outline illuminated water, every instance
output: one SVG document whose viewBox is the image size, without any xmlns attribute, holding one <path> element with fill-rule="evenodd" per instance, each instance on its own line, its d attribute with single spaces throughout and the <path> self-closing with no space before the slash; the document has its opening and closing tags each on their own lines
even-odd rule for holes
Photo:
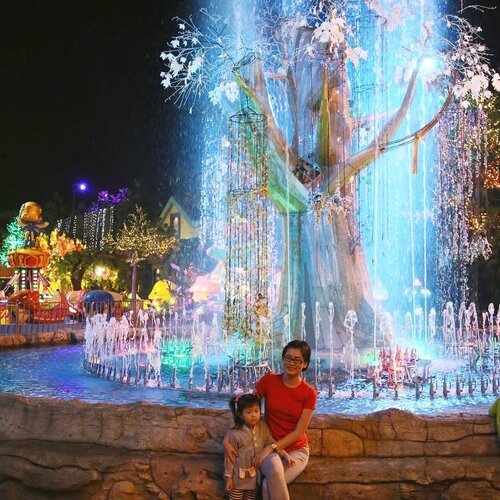
<svg viewBox="0 0 500 500">
<path fill-rule="evenodd" d="M 433 215 L 436 140 L 430 135 L 425 144 L 420 146 L 418 173 L 411 172 L 412 148 L 394 148 L 361 173 L 355 185 L 359 205 L 355 214 L 368 266 L 376 315 L 373 327 L 373 344 L 376 348 L 394 343 L 417 348 L 424 357 L 436 334 L 435 315 L 431 307 L 436 305 L 436 253 Z M 103 351 L 94 351 L 98 373 L 105 372 L 112 380 L 88 374 L 83 365 L 83 348 L 78 346 L 9 351 L 0 355 L 0 392 L 39 397 L 76 398 L 91 402 L 128 403 L 138 401 L 172 405 L 223 408 L 227 407 L 228 393 L 235 388 L 217 381 L 218 373 L 229 365 L 218 350 L 218 360 L 207 354 L 202 361 L 194 361 L 191 374 L 191 356 L 187 355 L 183 368 L 176 357 L 176 370 L 157 355 L 154 361 L 161 371 L 162 388 L 141 386 L 132 380 L 127 383 L 117 382 L 116 373 L 110 376 Z M 398 391 L 379 385 L 374 396 L 372 382 L 364 382 L 356 367 L 346 362 L 330 391 L 327 386 L 334 378 L 320 380 L 319 411 L 333 413 L 365 413 L 395 407 L 423 414 L 467 412 L 484 413 L 494 399 L 491 382 L 481 395 L 481 374 L 473 370 L 470 375 L 466 361 L 438 360 L 422 363 L 437 383 L 436 395 L 431 399 L 429 384 L 401 387 Z M 352 108 L 355 116 L 375 115 L 372 129 L 353 137 L 353 153 L 366 146 L 367 137 L 380 130 L 388 114 L 398 107 L 406 90 L 405 82 L 394 82 L 399 69 L 409 66 L 416 53 L 406 50 L 421 38 L 422 26 L 437 15 L 433 6 L 440 2 L 410 0 L 414 15 L 395 30 L 356 13 L 355 42 L 371 50 L 370 57 L 357 68 L 348 68 L 352 92 Z M 204 117 L 202 133 L 205 149 L 201 199 L 202 243 L 212 243 L 215 257 L 224 262 L 225 226 L 219 222 L 226 217 L 225 153 L 227 148 L 227 116 L 212 109 Z M 400 139 L 416 130 L 433 116 L 439 105 L 437 93 L 429 91 L 423 79 L 418 84 L 412 106 L 394 139 Z M 251 2 L 225 2 L 225 7 L 237 40 L 244 37 L 250 47 L 253 42 L 254 15 L 242 16 L 252 11 Z M 463 348 L 476 333 L 469 314 L 466 334 L 462 337 L 444 326 L 440 334 L 444 352 L 455 358 L 460 344 Z M 329 324 L 330 342 L 333 337 L 333 309 L 330 317 L 321 319 L 318 305 L 314 311 L 310 304 L 306 313 L 314 329 L 302 322 L 303 336 L 315 334 L 315 340 Z M 319 356 L 311 362 L 308 378 L 313 384 L 328 373 L 329 348 L 315 343 Z M 287 140 L 291 140 L 292 129 L 287 105 L 276 100 L 273 104 L 279 126 Z M 276 2 L 287 15 L 303 8 L 310 2 L 298 0 Z M 280 236 L 273 235 L 269 242 L 274 262 L 270 274 L 277 275 Z M 203 325 L 194 337 L 201 352 L 208 334 Z M 277 293 L 271 282 L 268 295 L 273 316 Z M 443 397 L 443 380 L 447 376 L 449 396 Z M 133 352 L 117 349 L 117 353 L 121 360 Z M 484 328 L 490 328 L 493 337 L 494 313 L 491 318 Z M 185 332 L 178 335 L 176 319 L 174 337 L 185 339 Z M 99 342 L 101 347 L 108 342 L 105 331 Z M 351 357 L 354 358 L 354 338 L 351 330 Z M 298 304 L 303 298 L 286 296 Z M 214 328 L 214 338 L 218 342 L 219 330 Z M 236 103 L 230 113 L 236 112 L 240 105 Z M 460 386 L 461 394 L 456 395 L 456 383 Z"/>
<path fill-rule="evenodd" d="M 202 384 L 195 390 L 147 388 L 137 385 L 120 383 L 88 375 L 83 366 L 83 346 L 77 345 L 40 348 L 34 349 L 19 349 L 3 352 L 0 356 L 0 392 L 33 397 L 47 397 L 65 400 L 78 399 L 93 403 L 109 403 L 120 404 L 144 401 L 156 404 L 213 408 L 227 408 L 229 396 L 214 389 L 207 394 Z M 495 399 L 493 395 L 481 396 L 478 387 L 476 395 L 457 398 L 454 394 L 454 381 L 448 398 L 438 397 L 431 399 L 428 394 L 428 387 L 423 387 L 420 399 L 415 401 L 415 389 L 409 389 L 396 400 L 393 391 L 382 391 L 377 400 L 372 399 L 371 384 L 357 384 L 355 399 L 350 399 L 350 390 L 337 391 L 331 399 L 325 393 L 321 393 L 319 398 L 317 412 L 326 413 L 365 414 L 389 408 L 398 408 L 418 414 L 457 413 L 485 413 Z M 166 381 L 171 374 L 166 370 L 162 378 Z M 178 373 L 178 378 L 182 379 L 187 377 L 187 373 Z"/>
</svg>

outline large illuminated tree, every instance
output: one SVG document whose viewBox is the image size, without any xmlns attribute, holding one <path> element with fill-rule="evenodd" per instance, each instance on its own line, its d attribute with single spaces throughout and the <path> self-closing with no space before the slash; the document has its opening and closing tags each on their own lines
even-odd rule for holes
<svg viewBox="0 0 500 500">
<path fill-rule="evenodd" d="M 353 44 L 353 31 L 344 12 L 349 2 L 337 1 L 308 2 L 310 9 L 292 17 L 284 16 L 274 8 L 275 2 L 269 2 L 257 28 L 261 32 L 252 46 L 227 34 L 230 28 L 211 15 L 209 29 L 200 30 L 192 20 L 178 20 L 179 31 L 162 54 L 167 70 L 162 73 L 162 82 L 178 104 L 183 104 L 205 91 L 216 105 L 224 100 L 234 103 L 244 96 L 254 109 L 267 117 L 268 135 L 269 196 L 282 215 L 285 224 L 282 281 L 280 291 L 280 307 L 288 314 L 293 335 L 300 335 L 301 301 L 307 302 L 308 311 L 314 311 L 316 302 L 320 305 L 323 324 L 327 324 L 328 304 L 333 302 L 337 321 L 342 321 L 348 309 L 356 310 L 360 324 L 367 330 L 373 314 L 369 277 L 351 206 L 356 201 L 352 180 L 391 146 L 391 142 L 407 114 L 415 94 L 422 58 L 432 32 L 432 23 L 426 23 L 417 47 L 413 49 L 413 67 L 409 66 L 406 88 L 398 108 L 382 117 L 354 116 L 351 107 L 350 83 L 347 66 L 372 55 L 363 48 Z M 416 152 L 420 141 L 440 120 L 454 97 L 465 106 L 476 103 L 488 92 L 489 84 L 499 87 L 499 78 L 487 65 L 485 47 L 477 40 L 478 31 L 459 17 L 447 17 L 445 22 L 448 29 L 454 31 L 453 43 L 443 40 L 441 44 L 441 69 L 435 76 L 443 95 L 442 107 L 433 118 L 408 134 L 400 144 L 413 144 Z M 395 23 L 405 15 L 403 3 L 386 12 L 379 2 L 366 2 L 374 17 L 386 24 Z M 353 137 L 358 129 L 376 120 L 380 125 L 365 147 L 355 151 Z M 341 328 L 337 328 L 336 348 L 346 344 Z M 315 209 L 318 216 L 315 228 L 306 213 Z M 417 153 L 412 167 L 416 169 Z"/>
</svg>

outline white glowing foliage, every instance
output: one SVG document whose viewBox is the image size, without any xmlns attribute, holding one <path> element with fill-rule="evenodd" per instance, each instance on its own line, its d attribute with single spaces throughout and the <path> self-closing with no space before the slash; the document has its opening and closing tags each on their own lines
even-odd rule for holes
<svg viewBox="0 0 500 500">
<path fill-rule="evenodd" d="M 191 61 L 188 65 L 187 77 L 189 78 L 198 71 L 199 71 L 202 66 L 203 62 L 203 57 L 201 56 L 196 56 L 193 61 Z"/>
<path fill-rule="evenodd" d="M 491 97 L 490 86 L 497 91 L 500 87 L 500 76 L 489 66 L 489 54 L 486 46 L 482 43 L 480 35 L 481 28 L 472 26 L 465 20 L 457 16 L 447 16 L 445 19 L 447 28 L 453 32 L 456 38 L 454 42 L 445 39 L 448 49 L 445 58 L 447 72 L 455 77 L 455 83 L 452 90 L 454 95 L 460 102 L 461 108 L 467 108 L 472 104 L 478 104 Z"/>
<path fill-rule="evenodd" d="M 364 50 L 359 47 L 352 48 L 348 46 L 345 50 L 346 57 L 353 63 L 356 68 L 359 64 L 359 60 L 362 59 L 366 60 L 368 55 L 368 52 Z"/>
<path fill-rule="evenodd" d="M 467 251 L 467 260 L 470 265 L 479 258 L 481 257 L 485 260 L 488 260 L 491 256 L 493 252 L 492 246 L 488 240 L 486 236 L 478 236 L 470 242 Z"/>
<path fill-rule="evenodd" d="M 208 96 L 210 100 L 213 105 L 220 105 L 224 94 L 224 86 L 225 84 L 223 82 L 220 84 L 210 91 L 209 90 Z"/>
<path fill-rule="evenodd" d="M 357 67 L 360 59 L 367 59 L 368 53 L 360 47 L 351 47 L 349 41 L 353 36 L 352 30 L 348 24 L 344 12 L 338 8 L 332 7 L 328 12 L 325 20 L 315 23 L 316 27 L 313 32 L 312 43 L 305 47 L 305 54 L 310 58 L 316 58 L 316 46 L 319 44 L 326 44 L 328 48 L 328 52 L 335 58 L 339 57 L 342 54 Z M 296 21 L 295 27 L 301 26 L 306 22 L 302 18 Z M 316 15 L 321 16 L 321 9 Z"/>
<path fill-rule="evenodd" d="M 340 46 L 345 43 L 345 35 L 346 21 L 344 16 L 338 13 L 336 9 L 332 9 L 330 18 L 321 23 L 314 31 L 312 39 L 321 43 L 325 43 L 334 46 Z"/>
<path fill-rule="evenodd" d="M 232 103 L 237 101 L 239 97 L 239 88 L 236 82 L 222 82 L 208 93 L 208 97 L 213 105 L 221 105 L 223 101 L 224 97 L 230 102 Z"/>
<path fill-rule="evenodd" d="M 498 73 L 494 73 L 493 77 L 492 78 L 492 85 L 495 91 L 500 92 L 500 76 Z"/>
<path fill-rule="evenodd" d="M 174 78 L 178 75 L 183 68 L 183 64 L 179 62 L 176 58 L 173 58 L 173 59 L 170 64 L 170 69 L 171 73 Z"/>
<path fill-rule="evenodd" d="M 234 62 L 230 53 L 233 45 L 231 39 L 223 39 L 219 34 L 219 28 L 202 32 L 190 19 L 186 21 L 174 18 L 179 21 L 177 33 L 169 43 L 169 48 L 161 53 L 160 57 L 168 69 L 160 73 L 161 83 L 164 88 L 169 90 L 169 99 L 173 99 L 178 105 L 183 105 L 190 99 L 194 99 L 203 94 L 208 93 L 214 81 L 224 81 L 227 77 Z M 224 92 L 228 99 L 235 99 L 233 87 L 228 87 Z M 219 102 L 222 96 L 212 90 L 209 98 L 213 101 Z M 218 20 L 209 16 L 216 24 Z"/>
</svg>

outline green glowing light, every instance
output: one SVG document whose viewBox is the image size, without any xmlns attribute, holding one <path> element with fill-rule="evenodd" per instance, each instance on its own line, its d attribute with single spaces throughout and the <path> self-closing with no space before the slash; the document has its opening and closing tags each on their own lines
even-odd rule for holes
<svg viewBox="0 0 500 500">
<path fill-rule="evenodd" d="M 197 360 L 192 359 L 192 347 L 189 339 L 175 339 L 169 339 L 164 345 L 162 349 L 162 364 L 168 366 L 180 368 L 188 368 Z"/>
</svg>

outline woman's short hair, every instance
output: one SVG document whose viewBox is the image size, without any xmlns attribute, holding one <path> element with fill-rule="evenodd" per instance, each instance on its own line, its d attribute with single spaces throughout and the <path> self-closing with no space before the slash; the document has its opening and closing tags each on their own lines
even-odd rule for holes
<svg viewBox="0 0 500 500">
<path fill-rule="evenodd" d="M 311 354 L 311 349 L 308 343 L 304 341 L 300 340 L 292 340 L 283 348 L 282 355 L 283 360 L 289 348 L 290 349 L 298 349 L 300 350 L 306 364 L 306 366 L 301 370 L 303 371 L 307 370 L 310 362 Z"/>
</svg>

